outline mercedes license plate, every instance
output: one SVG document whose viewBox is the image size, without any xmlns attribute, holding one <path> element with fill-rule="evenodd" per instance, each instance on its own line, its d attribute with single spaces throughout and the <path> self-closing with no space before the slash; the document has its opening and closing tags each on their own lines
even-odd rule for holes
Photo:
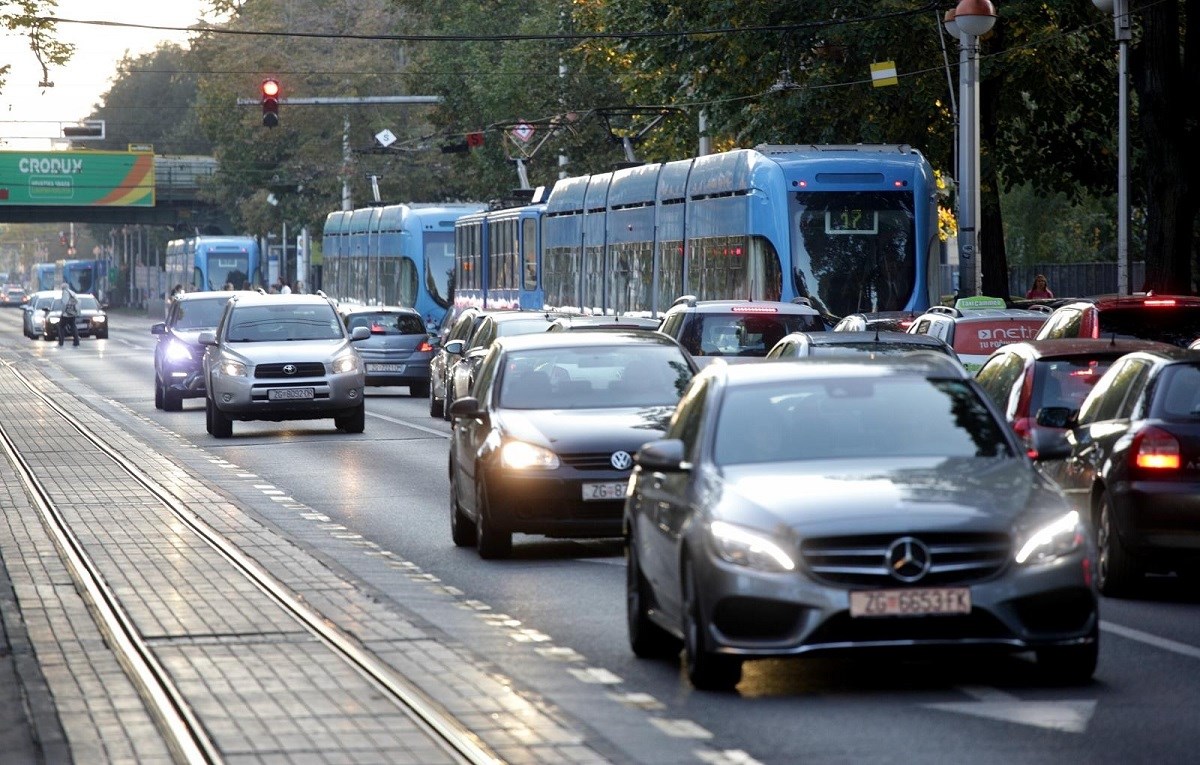
<svg viewBox="0 0 1200 765">
<path fill-rule="evenodd" d="M 850 596 L 850 616 L 855 617 L 912 616 L 962 614 L 969 614 L 971 610 L 970 589 L 965 587 L 955 588 L 921 588 L 866 591 L 851 591 Z"/>
<path fill-rule="evenodd" d="M 615 500 L 624 498 L 627 486 L 627 482 L 606 482 L 602 483 L 584 483 L 582 486 L 582 499 L 586 501 L 603 500 Z"/>
<path fill-rule="evenodd" d="M 386 363 L 368 363 L 366 366 L 366 372 L 379 372 L 402 373 L 406 366 L 402 364 Z"/>
<path fill-rule="evenodd" d="M 281 388 L 268 390 L 268 400 L 285 400 L 312 399 L 316 396 L 314 388 L 308 387 L 306 388 Z"/>
</svg>

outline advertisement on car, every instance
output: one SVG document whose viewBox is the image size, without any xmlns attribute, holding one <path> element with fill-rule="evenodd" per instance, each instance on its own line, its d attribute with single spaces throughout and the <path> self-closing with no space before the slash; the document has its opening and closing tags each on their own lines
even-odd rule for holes
<svg viewBox="0 0 1200 765">
<path fill-rule="evenodd" d="M 956 327 L 953 346 L 960 360 L 968 371 L 977 371 L 992 353 L 1003 346 L 1016 342 L 1033 340 L 1044 322 L 1044 318 L 1021 319 L 1010 319 L 998 318 L 978 321 L 962 322 Z"/>
</svg>

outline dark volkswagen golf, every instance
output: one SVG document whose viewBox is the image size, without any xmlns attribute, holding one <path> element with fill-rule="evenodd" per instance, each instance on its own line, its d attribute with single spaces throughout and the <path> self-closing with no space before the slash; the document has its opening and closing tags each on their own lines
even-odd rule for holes
<svg viewBox="0 0 1200 765">
<path fill-rule="evenodd" d="M 509 556 L 514 532 L 560 537 L 620 537 L 623 505 L 634 453 L 646 442 L 660 437 L 683 389 L 696 371 L 695 363 L 675 340 L 652 332 L 575 331 L 498 338 L 481 364 L 471 396 L 458 399 L 449 408 L 454 423 L 449 456 L 451 526 L 453 541 L 460 546 L 475 544 L 481 557 L 496 558 Z"/>
<path fill-rule="evenodd" d="M 1055 485 L 1034 469 L 1014 435 L 958 364 L 936 353 L 851 362 L 815 359 L 803 364 L 713 365 L 696 377 L 682 397 L 665 437 L 642 447 L 626 498 L 628 630 L 631 647 L 638 656 L 675 656 L 683 646 L 688 677 L 698 688 L 727 689 L 739 683 L 743 659 L 865 649 L 913 650 L 962 648 L 1036 652 L 1039 665 L 1059 678 L 1083 681 L 1095 671 L 1098 629 L 1093 550 L 1085 525 Z"/>
</svg>

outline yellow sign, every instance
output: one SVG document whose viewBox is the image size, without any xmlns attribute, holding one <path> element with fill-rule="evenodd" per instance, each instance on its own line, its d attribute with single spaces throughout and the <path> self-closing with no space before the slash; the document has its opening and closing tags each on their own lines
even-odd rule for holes
<svg viewBox="0 0 1200 765">
<path fill-rule="evenodd" d="M 898 79 L 896 65 L 894 61 L 884 61 L 870 64 L 873 87 L 881 87 L 898 85 Z"/>
</svg>

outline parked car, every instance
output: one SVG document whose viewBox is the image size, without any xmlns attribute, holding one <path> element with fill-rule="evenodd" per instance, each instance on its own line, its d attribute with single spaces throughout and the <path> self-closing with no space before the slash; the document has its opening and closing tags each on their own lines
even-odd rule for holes
<svg viewBox="0 0 1200 765">
<path fill-rule="evenodd" d="M 872 331 L 803 332 L 791 333 L 778 342 L 767 354 L 766 359 L 777 359 L 863 355 L 867 356 L 904 354 L 915 351 L 927 351 L 944 354 L 958 361 L 954 352 L 944 341 L 929 335 L 916 335 L 900 332 L 876 330 Z"/>
<path fill-rule="evenodd" d="M 106 311 L 92 294 L 76 294 L 78 314 L 75 320 L 79 338 L 92 337 L 98 339 L 107 339 L 109 335 Z M 58 338 L 61 315 L 63 304 L 60 293 L 48 306 L 43 308 L 45 315 L 42 336 L 45 341 L 52 341 Z"/>
<path fill-rule="evenodd" d="M 449 420 L 446 403 L 451 368 L 465 350 L 466 345 L 486 314 L 482 309 L 468 307 L 458 312 L 456 319 L 448 326 L 443 322 L 435 352 L 430 363 L 430 401 L 429 412 L 430 416 Z M 450 341 L 463 341 L 454 347 L 456 352 L 452 353 L 447 349 Z"/>
<path fill-rule="evenodd" d="M 1036 339 L 1089 338 L 1127 338 L 1159 341 L 1186 348 L 1195 338 L 1200 337 L 1200 296 L 1157 295 L 1148 293 L 1143 295 L 1123 296 L 1107 296 L 1072 302 L 1055 309 L 1037 335 Z"/>
<path fill-rule="evenodd" d="M 450 356 L 459 356 L 449 369 L 446 396 L 447 405 L 471 393 L 478 369 L 491 345 L 499 338 L 534 333 L 543 333 L 556 316 L 547 313 L 527 311 L 497 311 L 484 316 L 480 324 L 468 342 L 463 342 L 464 350 L 458 352 L 455 341 L 449 341 L 447 351 Z"/>
<path fill-rule="evenodd" d="M 333 418 L 336 428 L 349 433 L 363 433 L 365 421 L 364 393 L 365 371 L 360 355 L 350 343 L 368 339 L 371 331 L 363 326 L 348 332 L 338 316 L 332 301 L 321 295 L 237 293 L 230 296 L 216 331 L 201 331 L 198 340 L 206 349 L 203 361 L 206 390 L 206 429 L 216 438 L 231 437 L 233 420 L 261 420 L 276 421 Z"/>
<path fill-rule="evenodd" d="M 887 331 L 906 332 L 920 314 L 914 311 L 886 311 L 849 314 L 838 321 L 833 328 L 834 332 L 876 330 Z"/>
<path fill-rule="evenodd" d="M 150 332 L 158 338 L 154 354 L 155 407 L 167 411 L 181 411 L 183 399 L 204 397 L 206 390 L 203 368 L 204 347 L 198 342 L 201 332 L 215 329 L 233 292 L 204 292 L 181 293 L 169 302 L 166 322 L 152 324 Z"/>
<path fill-rule="evenodd" d="M 424 398 L 430 395 L 430 362 L 434 354 L 434 348 L 425 322 L 419 312 L 411 308 L 395 306 L 355 306 L 338 309 L 348 330 L 363 326 L 369 329 L 370 335 L 367 339 L 357 342 L 355 346 L 364 362 L 367 386 L 408 386 L 410 396 Z"/>
<path fill-rule="evenodd" d="M 965 368 L 972 372 L 977 371 L 992 352 L 1010 343 L 1032 340 L 1049 315 L 1049 309 L 1040 310 L 1008 309 L 1001 298 L 976 297 L 957 300 L 955 307 L 933 306 L 918 318 L 907 331 L 911 334 L 926 334 L 943 340 L 953 349 Z"/>
<path fill-rule="evenodd" d="M 716 357 L 735 358 L 763 358 L 778 341 L 791 332 L 819 332 L 828 329 L 821 314 L 806 302 L 785 303 L 773 301 L 699 300 L 690 295 L 678 298 L 664 315 L 659 331 L 676 340 L 704 366 Z"/>
<path fill-rule="evenodd" d="M 1074 418 L 1068 408 L 1042 409 L 1038 424 L 1067 425 L 1067 434 L 1041 447 L 1046 459 L 1065 459 L 1057 479 L 1069 497 L 1094 528 L 1099 556 L 1096 574 L 1100 591 L 1107 595 L 1128 595 L 1146 572 L 1176 571 L 1188 575 L 1200 574 L 1200 352 L 1176 349 L 1132 352 L 1118 360 L 1095 385 Z"/>
<path fill-rule="evenodd" d="M 1009 344 L 993 353 L 976 374 L 976 380 L 999 408 L 1033 457 L 1037 456 L 1038 431 L 1045 428 L 1036 423 L 1037 413 L 1045 407 L 1063 407 L 1076 411 L 1092 388 L 1115 361 L 1128 353 L 1140 350 L 1169 349 L 1169 345 L 1150 341 L 1124 340 L 1069 339 L 1032 341 Z"/>
<path fill-rule="evenodd" d="M 25 336 L 33 341 L 43 336 L 46 316 L 47 311 L 61 294 L 60 290 L 37 291 L 31 295 L 29 300 L 23 308 L 23 331 Z"/>
<path fill-rule="evenodd" d="M 1095 555 L 1085 525 L 1054 484 L 1034 469 L 1019 443 L 974 381 L 954 362 L 937 353 L 858 360 L 815 359 L 802 364 L 710 365 L 692 380 L 662 438 L 641 447 L 626 495 L 627 617 L 630 646 L 638 657 L 674 657 L 682 645 L 687 676 L 698 689 L 727 689 L 739 683 L 743 660 L 833 651 L 949 649 L 1033 651 L 1045 673 L 1077 682 L 1090 678 L 1096 666 L 1098 639 L 1097 595 L 1091 573 Z"/>
<path fill-rule="evenodd" d="M 672 339 L 651 332 L 577 331 L 501 337 L 492 344 L 480 369 L 474 395 L 458 399 L 449 408 L 454 421 L 449 461 L 452 538 L 457 546 L 475 544 L 481 557 L 496 558 L 510 554 L 513 532 L 557 537 L 619 537 L 624 496 L 634 454 L 643 443 L 659 436 L 696 367 L 690 356 Z"/>
</svg>

